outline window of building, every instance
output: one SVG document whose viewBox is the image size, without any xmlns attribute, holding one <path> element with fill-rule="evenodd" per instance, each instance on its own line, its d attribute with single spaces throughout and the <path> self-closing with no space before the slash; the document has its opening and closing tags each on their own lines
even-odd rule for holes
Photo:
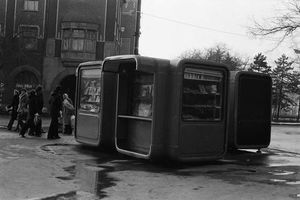
<svg viewBox="0 0 300 200">
<path fill-rule="evenodd" d="M 19 33 L 21 37 L 22 46 L 27 50 L 37 50 L 38 48 L 38 27 L 34 26 L 20 26 Z"/>
<path fill-rule="evenodd" d="M 94 60 L 96 57 L 96 46 L 98 37 L 98 33 L 99 25 L 97 24 L 86 23 L 72 22 L 62 22 L 61 27 L 61 35 L 62 39 L 61 52 L 61 59 L 88 60 Z"/>
<path fill-rule="evenodd" d="M 77 51 L 95 53 L 96 49 L 96 44 L 97 32 L 93 30 L 75 29 L 64 29 L 63 32 L 62 46 L 62 50 L 69 51 Z"/>
<path fill-rule="evenodd" d="M 27 11 L 38 11 L 38 7 L 39 1 L 37 0 L 24 0 L 24 10 Z"/>
</svg>

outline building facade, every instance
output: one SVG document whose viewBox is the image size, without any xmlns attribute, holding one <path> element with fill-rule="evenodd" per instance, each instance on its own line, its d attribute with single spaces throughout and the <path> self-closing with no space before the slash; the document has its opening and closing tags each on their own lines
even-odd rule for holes
<svg viewBox="0 0 300 200">
<path fill-rule="evenodd" d="M 0 0 L 0 94 L 0 110 L 4 108 L 9 102 L 12 97 L 14 88 L 18 89 L 22 88 L 33 89 L 39 84 L 43 85 L 45 102 L 47 101 L 51 92 L 57 85 L 61 85 L 64 92 L 67 92 L 74 100 L 75 90 L 75 74 L 77 65 L 82 62 L 94 60 L 102 60 L 108 56 L 138 53 L 139 25 L 141 0 Z"/>
</svg>

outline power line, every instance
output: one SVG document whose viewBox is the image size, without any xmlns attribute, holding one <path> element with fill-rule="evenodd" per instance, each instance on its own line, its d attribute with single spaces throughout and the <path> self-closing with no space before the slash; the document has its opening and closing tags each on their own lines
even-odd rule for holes
<svg viewBox="0 0 300 200">
<path fill-rule="evenodd" d="M 208 27 L 197 25 L 181 21 L 164 17 L 159 16 L 148 13 L 143 12 L 139 11 L 136 12 L 140 12 L 143 15 L 149 16 L 154 18 L 161 19 L 166 21 L 175 23 L 192 27 L 202 29 L 216 32 L 221 33 L 232 35 L 243 37 L 247 37 L 249 40 L 249 36 L 245 35 L 246 34 L 237 33 L 226 31 L 216 29 Z M 279 42 L 281 41 L 279 40 L 270 38 L 266 38 L 262 40 L 267 40 L 275 42 Z M 280 42 L 285 42 L 286 41 L 282 41 Z"/>
</svg>

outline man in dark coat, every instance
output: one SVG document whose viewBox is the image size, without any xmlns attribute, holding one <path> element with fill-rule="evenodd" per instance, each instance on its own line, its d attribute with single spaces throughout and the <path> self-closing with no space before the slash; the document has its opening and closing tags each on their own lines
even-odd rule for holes
<svg viewBox="0 0 300 200">
<path fill-rule="evenodd" d="M 51 120 L 50 127 L 49 127 L 47 139 L 57 139 L 61 138 L 58 135 L 58 118 L 60 117 L 62 108 L 62 98 L 61 87 L 59 86 L 57 86 L 53 93 L 52 93 L 49 101 L 50 107 L 50 112 Z"/>
<path fill-rule="evenodd" d="M 18 111 L 17 113 L 17 111 L 19 103 L 19 92 L 18 90 L 14 90 L 14 94 L 12 102 L 12 103 L 7 107 L 11 109 L 11 113 L 10 120 L 7 126 L 7 129 L 10 130 L 11 130 L 12 127 L 14 122 L 17 118 Z"/>
<path fill-rule="evenodd" d="M 28 109 L 28 113 L 26 122 L 22 128 L 20 132 L 20 135 L 23 137 L 25 137 L 25 134 L 28 129 L 29 128 L 30 128 L 29 133 L 29 135 L 33 135 L 34 129 L 35 129 L 34 122 L 34 118 L 36 113 L 37 115 L 36 101 L 36 97 L 34 89 L 29 92 L 28 101 L 28 105 L 27 103 Z"/>
<path fill-rule="evenodd" d="M 36 125 L 35 126 L 35 132 L 37 137 L 41 136 L 42 130 L 42 122 L 41 117 L 42 111 L 44 104 L 43 98 L 42 87 L 40 84 L 39 86 L 37 86 L 35 90 L 36 94 L 36 106 L 37 112 L 39 117 L 38 117 L 39 119 Z"/>
</svg>

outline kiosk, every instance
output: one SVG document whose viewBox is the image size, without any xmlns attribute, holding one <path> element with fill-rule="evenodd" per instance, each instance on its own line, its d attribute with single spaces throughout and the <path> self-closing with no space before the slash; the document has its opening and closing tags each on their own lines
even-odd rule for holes
<svg viewBox="0 0 300 200">
<path fill-rule="evenodd" d="M 227 107 L 228 71 L 226 66 L 214 63 L 195 60 L 184 59 L 179 61 L 172 61 L 132 55 L 127 56 L 118 56 L 106 58 L 103 63 L 103 71 L 117 74 L 118 80 L 116 115 L 115 143 L 117 151 L 124 154 L 146 159 L 152 159 L 166 157 L 176 160 L 183 161 L 194 161 L 208 159 L 217 159 L 222 157 L 226 150 L 226 137 L 227 123 L 226 119 Z"/>
<path fill-rule="evenodd" d="M 115 145 L 118 152 L 140 158 L 149 159 L 160 157 L 164 155 L 163 144 L 165 141 L 164 135 L 167 130 L 167 121 L 169 116 L 166 114 L 168 102 L 167 96 L 169 88 L 167 87 L 169 67 L 169 60 L 157 59 L 146 57 L 131 55 L 127 56 L 116 56 L 106 58 L 103 63 L 103 69 L 104 73 L 114 73 L 118 76 L 118 81 L 116 112 Z"/>
<path fill-rule="evenodd" d="M 265 74 L 253 72 L 239 71 L 239 72 L 230 72 L 230 90 L 229 95 L 230 108 L 228 124 L 229 143 L 228 146 L 233 149 L 258 149 L 267 147 L 270 143 L 271 131 L 271 107 L 272 85 L 272 80 L 270 76 Z"/>
<path fill-rule="evenodd" d="M 226 153 L 227 125 L 227 97 L 229 73 L 227 67 L 220 64 L 198 60 L 183 59 L 178 61 L 171 62 L 171 71 L 169 89 L 169 97 L 168 122 L 167 141 L 166 147 L 169 157 L 176 160 L 183 161 L 196 161 L 208 159 L 212 160 L 220 158 Z"/>
<path fill-rule="evenodd" d="M 115 113 L 116 95 L 116 91 L 117 87 L 116 82 L 116 74 L 106 72 L 102 72 L 102 61 L 93 61 L 80 64 L 77 69 L 76 74 L 76 93 L 75 106 L 76 110 L 75 125 L 75 138 L 78 142 L 89 145 L 102 147 L 111 149 L 115 149 L 114 144 Z"/>
</svg>

